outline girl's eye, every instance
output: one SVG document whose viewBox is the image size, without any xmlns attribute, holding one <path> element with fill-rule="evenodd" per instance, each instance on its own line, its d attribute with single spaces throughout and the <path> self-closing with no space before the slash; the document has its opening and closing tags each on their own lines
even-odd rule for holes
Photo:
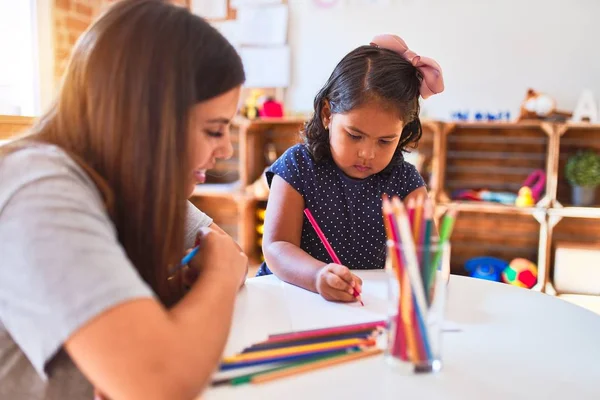
<svg viewBox="0 0 600 400">
<path fill-rule="evenodd" d="M 216 138 L 219 138 L 223 136 L 223 133 L 219 131 L 211 131 L 207 130 L 205 131 L 208 136 Z"/>
<path fill-rule="evenodd" d="M 387 140 L 380 140 L 380 143 L 384 145 L 389 145 L 395 142 L 392 140 L 393 141 Z"/>
<path fill-rule="evenodd" d="M 361 138 L 361 136 L 352 134 L 350 133 L 348 133 L 348 136 L 353 140 L 360 140 Z"/>
</svg>

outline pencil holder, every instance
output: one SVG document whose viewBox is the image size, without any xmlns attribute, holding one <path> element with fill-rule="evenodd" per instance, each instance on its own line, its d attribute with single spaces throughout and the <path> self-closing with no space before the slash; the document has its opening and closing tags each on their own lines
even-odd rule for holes
<svg viewBox="0 0 600 400">
<path fill-rule="evenodd" d="M 416 246 L 412 243 L 404 245 L 388 240 L 387 247 L 386 271 L 388 275 L 388 321 L 386 355 L 387 362 L 402 371 L 413 373 L 417 372 L 426 373 L 439 371 L 442 366 L 442 331 L 445 313 L 447 290 L 450 268 L 450 246 L 447 242 L 439 243 L 436 239 L 425 245 Z"/>
</svg>

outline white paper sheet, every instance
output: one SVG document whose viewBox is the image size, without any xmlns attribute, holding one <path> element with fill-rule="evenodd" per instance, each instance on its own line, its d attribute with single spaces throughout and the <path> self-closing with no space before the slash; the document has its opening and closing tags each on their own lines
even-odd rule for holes
<svg viewBox="0 0 600 400">
<path fill-rule="evenodd" d="M 223 19 L 227 17 L 227 0 L 191 0 L 191 11 L 195 14 L 207 19 Z"/>
<path fill-rule="evenodd" d="M 237 13 L 237 20 L 240 26 L 239 28 L 241 43 L 243 45 L 266 46 L 274 46 L 286 44 L 287 40 L 288 18 L 288 6 L 282 4 L 278 5 L 270 5 L 257 7 L 251 6 L 246 6 L 238 8 Z"/>
<path fill-rule="evenodd" d="M 239 48 L 246 74 L 246 81 L 245 86 L 249 88 L 270 88 L 285 87 L 289 86 L 290 80 L 290 51 L 289 46 L 280 46 L 276 47 L 268 47 L 264 48 L 256 47 Z"/>
</svg>

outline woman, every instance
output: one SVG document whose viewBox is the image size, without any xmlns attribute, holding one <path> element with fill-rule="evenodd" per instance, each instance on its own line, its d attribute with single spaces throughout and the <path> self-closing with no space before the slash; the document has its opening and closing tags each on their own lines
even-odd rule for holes
<svg viewBox="0 0 600 400">
<path fill-rule="evenodd" d="M 232 239 L 219 229 L 199 228 L 213 222 L 186 202 L 187 196 L 217 159 L 230 157 L 232 153 L 228 126 L 237 109 L 244 74 L 240 58 L 231 45 L 205 21 L 186 10 L 158 0 L 124 0 L 116 3 L 85 32 L 75 47 L 56 102 L 25 137 L 0 149 L 0 399 L 91 399 L 94 387 L 110 399 L 192 399 L 202 391 L 220 358 L 228 334 L 236 292 L 245 276 L 247 260 Z M 191 263 L 201 273 L 183 298 L 180 271 L 170 276 L 201 229 L 201 250 Z"/>
</svg>

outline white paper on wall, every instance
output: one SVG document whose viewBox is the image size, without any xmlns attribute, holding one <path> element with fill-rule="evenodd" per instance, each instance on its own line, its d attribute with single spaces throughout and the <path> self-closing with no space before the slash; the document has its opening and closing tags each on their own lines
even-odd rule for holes
<svg viewBox="0 0 600 400">
<path fill-rule="evenodd" d="M 270 88 L 285 87 L 289 86 L 290 80 L 290 48 L 287 46 L 267 47 L 243 47 L 239 49 L 246 74 L 246 81 L 245 86 L 251 88 Z"/>
<path fill-rule="evenodd" d="M 239 24 L 239 30 L 240 44 L 245 45 L 267 46 L 282 45 L 287 43 L 288 14 L 288 6 L 282 4 L 257 7 L 247 6 L 238 8 L 237 13 L 237 20 Z"/>
<path fill-rule="evenodd" d="M 191 0 L 191 11 L 195 14 L 207 19 L 225 19 L 227 16 L 227 0 Z"/>
</svg>

